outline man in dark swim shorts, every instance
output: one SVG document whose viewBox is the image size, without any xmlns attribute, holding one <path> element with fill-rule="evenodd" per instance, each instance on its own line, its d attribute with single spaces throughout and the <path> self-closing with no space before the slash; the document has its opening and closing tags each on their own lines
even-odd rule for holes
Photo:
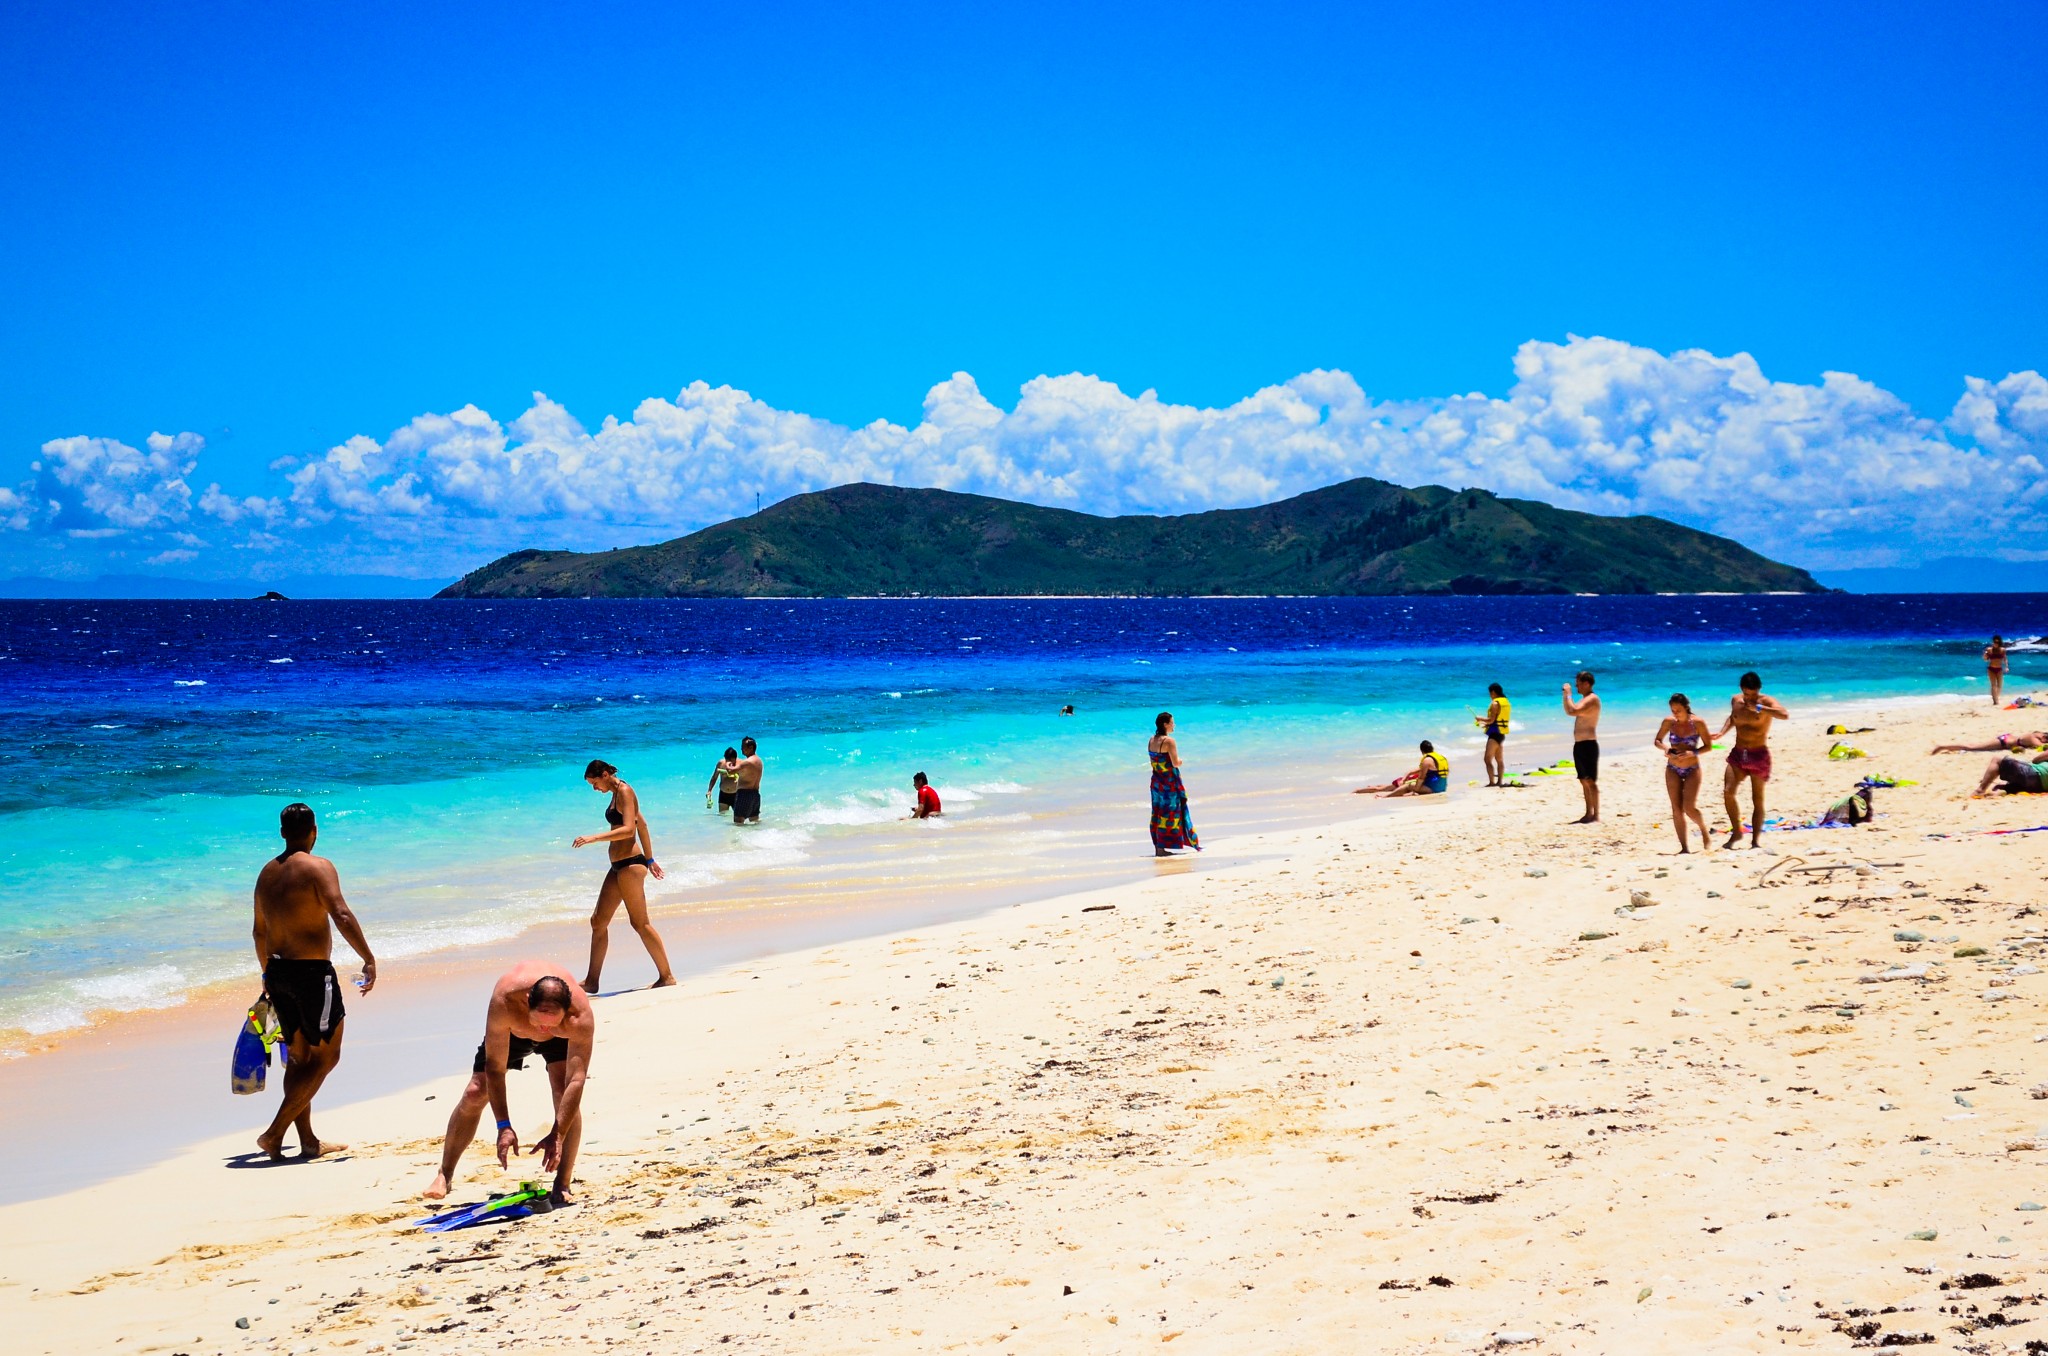
<svg viewBox="0 0 2048 1356">
<path fill-rule="evenodd" d="M 761 808 L 760 786 L 764 769 L 762 759 L 758 756 L 756 741 L 750 736 L 741 741 L 742 757 L 737 766 L 737 775 L 732 804 L 732 820 L 734 824 L 758 822 Z"/>
<path fill-rule="evenodd" d="M 527 1055 L 540 1054 L 546 1066 L 554 1105 L 554 1126 L 532 1149 L 543 1155 L 543 1169 L 556 1172 L 550 1202 L 556 1205 L 573 1204 L 572 1181 L 582 1130 L 580 1106 L 594 1044 L 595 1014 L 586 992 L 557 966 L 530 960 L 519 965 L 496 981 L 487 1012 L 486 1032 L 474 1058 L 472 1077 L 450 1113 L 440 1168 L 422 1196 L 435 1200 L 446 1198 L 461 1155 L 474 1138 L 486 1103 L 495 1110 L 497 1159 L 504 1168 L 520 1144 L 509 1113 L 506 1071 L 523 1068 Z"/>
<path fill-rule="evenodd" d="M 720 813 L 730 812 L 734 803 L 734 792 L 738 778 L 739 757 L 736 750 L 728 745 L 720 762 L 716 764 L 707 787 L 707 808 L 711 808 L 710 792 L 713 787 L 718 788 L 717 808 Z"/>
<path fill-rule="evenodd" d="M 311 1126 L 310 1103 L 339 1060 L 345 1008 L 332 960 L 332 930 L 337 927 L 363 962 L 363 994 L 375 985 L 377 968 L 361 928 L 343 896 L 334 864 L 310 851 L 319 836 L 313 810 L 296 802 L 280 812 L 280 832 L 287 850 L 264 866 L 255 885 L 253 939 L 267 994 L 287 1042 L 282 1102 L 271 1124 L 257 1139 L 258 1146 L 271 1159 L 281 1159 L 283 1134 L 289 1125 L 297 1128 L 301 1158 L 312 1158 L 347 1147 L 318 1139 Z"/>
<path fill-rule="evenodd" d="M 1576 674 L 1575 684 L 1564 686 L 1562 699 L 1565 712 L 1574 718 L 1574 740 L 1572 755 L 1576 776 L 1581 785 L 1585 809 L 1581 818 L 1572 822 L 1576 824 L 1597 824 L 1599 817 L 1599 793 L 1597 785 L 1599 754 L 1597 728 L 1602 700 L 1593 693 L 1595 676 L 1589 669 Z"/>
</svg>

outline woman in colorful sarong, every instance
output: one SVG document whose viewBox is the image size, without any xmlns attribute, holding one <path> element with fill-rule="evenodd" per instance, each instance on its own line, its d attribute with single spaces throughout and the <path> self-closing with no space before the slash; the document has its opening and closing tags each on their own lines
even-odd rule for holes
<svg viewBox="0 0 2048 1356">
<path fill-rule="evenodd" d="M 1151 765 L 1151 811 L 1150 830 L 1156 856 L 1164 857 L 1177 848 L 1201 848 L 1189 815 L 1186 794 L 1180 771 L 1181 761 L 1173 734 L 1174 720 L 1170 712 L 1160 712 L 1156 718 L 1156 733 L 1148 742 Z"/>
</svg>

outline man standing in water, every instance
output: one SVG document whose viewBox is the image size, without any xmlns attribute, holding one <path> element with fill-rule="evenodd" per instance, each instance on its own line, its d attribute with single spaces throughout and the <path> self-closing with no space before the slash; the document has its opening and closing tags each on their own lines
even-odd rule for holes
<svg viewBox="0 0 2048 1356">
<path fill-rule="evenodd" d="M 738 754 L 733 748 L 727 747 L 722 758 L 715 766 L 707 786 L 706 809 L 712 808 L 711 792 L 714 787 L 718 788 L 717 809 L 721 814 L 731 811 L 738 774 Z"/>
<path fill-rule="evenodd" d="M 1732 831 L 1723 848 L 1734 848 L 1741 843 L 1743 821 L 1737 793 L 1744 778 L 1750 780 L 1752 793 L 1751 848 L 1759 847 L 1765 812 L 1765 784 L 1771 775 L 1772 761 L 1767 742 L 1771 721 L 1789 717 L 1786 707 L 1761 693 L 1761 679 L 1754 671 L 1744 673 L 1739 681 L 1741 690 L 1732 701 L 1729 717 L 1714 737 L 1718 739 L 1732 728 L 1736 734 L 1735 745 L 1730 751 L 1724 776 L 1724 800 Z"/>
<path fill-rule="evenodd" d="M 585 991 L 560 968 L 535 960 L 521 963 L 496 981 L 487 1012 L 486 1032 L 474 1059 L 472 1077 L 450 1115 L 439 1171 L 422 1194 L 426 1199 L 444 1199 L 462 1154 L 474 1138 L 485 1102 L 492 1107 L 497 1126 L 496 1149 L 501 1169 L 520 1146 L 509 1115 L 506 1070 L 522 1068 L 527 1055 L 539 1053 L 546 1065 L 554 1103 L 554 1125 L 532 1150 L 543 1155 L 542 1168 L 556 1173 L 549 1200 L 554 1205 L 573 1204 L 572 1177 L 581 1137 L 580 1105 L 594 1042 L 594 1011 Z"/>
<path fill-rule="evenodd" d="M 1585 804 L 1584 814 L 1574 824 L 1593 824 L 1599 821 L 1599 794 L 1597 784 L 1599 753 L 1597 726 L 1601 709 L 1600 698 L 1593 693 L 1595 675 L 1588 670 L 1577 673 L 1575 681 L 1577 696 L 1575 700 L 1572 686 L 1564 686 L 1562 699 L 1564 711 L 1574 718 L 1574 740 L 1572 756 Z"/>
<path fill-rule="evenodd" d="M 733 794 L 732 823 L 758 823 L 761 805 L 760 787 L 764 769 L 763 763 L 758 754 L 756 741 L 751 737 L 744 737 L 740 746 L 742 757 L 737 765 L 736 785 Z"/>
<path fill-rule="evenodd" d="M 345 1149 L 345 1145 L 321 1142 L 312 1129 L 310 1103 L 339 1060 L 345 1010 L 332 958 L 332 929 L 337 927 L 363 963 L 362 993 L 373 989 L 378 968 L 359 924 L 343 896 L 334 864 L 312 853 L 318 833 L 314 812 L 304 803 L 292 803 L 280 813 L 280 831 L 286 850 L 263 867 L 254 889 L 253 941 L 268 997 L 287 1042 L 281 1105 L 269 1127 L 257 1138 L 258 1147 L 273 1160 L 283 1159 L 282 1142 L 286 1126 L 296 1126 L 302 1160 Z"/>
</svg>

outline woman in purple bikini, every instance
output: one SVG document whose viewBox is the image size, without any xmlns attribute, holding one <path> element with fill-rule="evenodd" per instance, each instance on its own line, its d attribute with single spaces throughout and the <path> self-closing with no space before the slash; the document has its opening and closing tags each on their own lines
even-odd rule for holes
<svg viewBox="0 0 2048 1356">
<path fill-rule="evenodd" d="M 1711 744 L 1706 724 L 1694 715 L 1688 698 L 1683 693 L 1674 693 L 1669 700 L 1670 716 L 1661 723 L 1653 742 L 1667 757 L 1665 780 L 1680 852 L 1689 853 L 1686 823 L 1688 817 L 1698 828 L 1704 851 L 1711 851 L 1710 837 L 1697 803 L 1701 782 L 1699 753 Z"/>
</svg>

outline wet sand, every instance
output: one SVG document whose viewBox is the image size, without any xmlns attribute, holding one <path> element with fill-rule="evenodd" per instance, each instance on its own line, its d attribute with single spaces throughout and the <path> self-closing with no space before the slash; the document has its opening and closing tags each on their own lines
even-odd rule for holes
<svg viewBox="0 0 2048 1356">
<path fill-rule="evenodd" d="M 1817 811 L 1867 771 L 1921 779 L 1880 796 L 1873 828 L 1766 835 L 1775 852 L 1675 856 L 1657 761 L 1607 746 L 1604 824 L 1571 827 L 1580 799 L 1569 776 L 1497 792 L 1467 787 L 1366 819 L 1224 843 L 1237 861 L 877 937 L 777 954 L 601 1004 L 580 1206 L 514 1224 L 437 1236 L 409 1230 L 461 1072 L 323 1115 L 321 1129 L 356 1146 L 342 1158 L 245 1170 L 247 1136 L 211 1141 L 118 1181 L 0 1209 L 0 1285 L 20 1348 L 33 1351 L 905 1350 L 1829 1351 L 1926 1333 L 1931 1350 L 2017 1351 L 2048 1332 L 2038 1315 L 2048 1100 L 2035 1099 L 2048 834 L 1985 834 L 2048 823 L 2048 798 L 1966 799 L 1986 755 L 1928 756 L 1932 742 L 2012 729 L 2011 719 L 1959 700 L 1803 711 L 1777 734 L 1776 806 Z M 526 1139 L 546 1130 L 544 1078 L 513 1076 L 512 1111 Z M 1861 762 L 1827 761 L 1832 720 L 1877 726 Z M 454 1200 L 515 1182 L 475 1147 Z M 146 1135 L 146 1106 L 111 1110 Z"/>
</svg>

